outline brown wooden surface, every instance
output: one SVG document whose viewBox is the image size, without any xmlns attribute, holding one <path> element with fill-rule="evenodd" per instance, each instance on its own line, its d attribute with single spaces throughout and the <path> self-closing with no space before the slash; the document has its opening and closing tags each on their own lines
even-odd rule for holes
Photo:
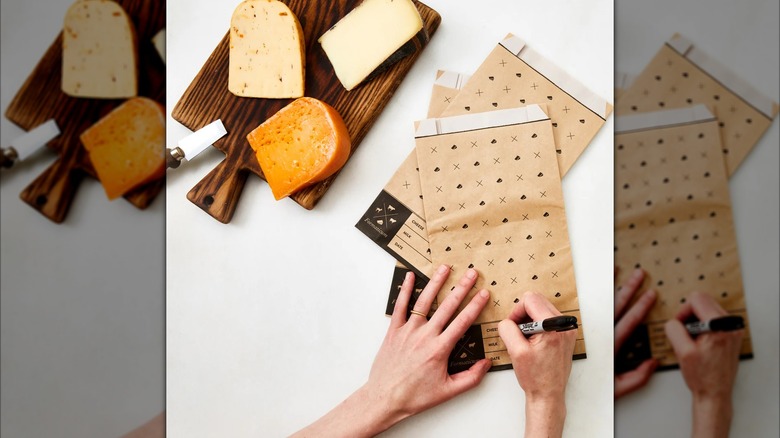
<svg viewBox="0 0 780 438">
<path fill-rule="evenodd" d="M 29 130 L 50 119 L 55 119 L 62 133 L 48 144 L 60 157 L 20 194 L 21 199 L 52 221 L 59 223 L 64 221 L 80 183 L 85 175 L 96 177 L 95 171 L 79 139 L 82 132 L 124 101 L 124 99 L 113 99 L 109 100 L 74 98 L 61 92 L 62 37 L 60 33 L 21 88 L 6 110 L 5 116 L 23 129 Z M 153 0 L 118 0 L 133 21 L 138 39 L 139 83 L 139 95 L 151 98 L 165 105 L 165 66 L 150 39 L 161 29 L 165 27 L 165 2 Z M 125 199 L 140 209 L 147 208 L 164 186 L 164 178 L 160 178 L 125 195 Z"/>
<path fill-rule="evenodd" d="M 218 45 L 172 111 L 172 117 L 190 129 L 195 131 L 219 118 L 229 133 L 214 145 L 226 154 L 226 158 L 188 193 L 187 198 L 220 222 L 227 223 L 231 220 L 247 177 L 251 173 L 263 178 L 262 172 L 246 139 L 247 134 L 280 109 L 290 103 L 291 99 L 258 99 L 238 97 L 228 92 L 229 32 Z M 336 77 L 332 67 L 317 39 L 358 4 L 361 0 L 336 0 L 325 2 L 314 2 L 302 0 L 284 0 L 300 21 L 304 32 L 307 53 L 305 95 L 322 100 L 334 107 L 344 120 L 352 140 L 352 152 L 356 149 L 422 51 L 421 49 L 370 81 L 350 91 L 346 91 Z M 292 195 L 295 201 L 307 209 L 313 208 L 339 174 Z M 441 21 L 439 14 L 422 3 L 416 2 L 429 37 L 435 33 Z"/>
</svg>

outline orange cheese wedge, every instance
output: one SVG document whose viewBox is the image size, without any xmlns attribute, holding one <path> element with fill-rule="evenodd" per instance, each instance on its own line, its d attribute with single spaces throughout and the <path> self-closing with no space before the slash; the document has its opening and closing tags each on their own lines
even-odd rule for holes
<svg viewBox="0 0 780 438">
<path fill-rule="evenodd" d="M 164 109 L 159 103 L 147 98 L 132 98 L 113 110 L 84 132 L 80 137 L 81 141 L 88 153 L 91 161 L 109 199 L 114 199 L 141 185 L 163 176 L 165 171 L 164 147 L 165 143 L 165 130 Z"/>
<path fill-rule="evenodd" d="M 254 151 L 264 175 L 271 188 L 272 192 L 277 200 L 284 198 L 307 186 L 325 179 L 337 172 L 346 162 L 350 154 L 351 142 L 346 126 L 337 111 L 325 103 L 313 98 L 305 97 L 293 101 L 247 135 L 247 140 Z"/>
</svg>

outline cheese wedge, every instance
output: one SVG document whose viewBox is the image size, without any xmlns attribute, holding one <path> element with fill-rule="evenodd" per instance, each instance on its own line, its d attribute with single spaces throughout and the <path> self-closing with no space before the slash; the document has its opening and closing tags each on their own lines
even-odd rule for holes
<svg viewBox="0 0 780 438">
<path fill-rule="evenodd" d="M 254 151 L 264 175 L 276 199 L 282 199 L 307 186 L 325 179 L 337 172 L 346 162 L 350 153 L 351 143 L 348 131 L 341 117 L 335 109 L 317 99 L 305 97 L 293 101 L 247 135 L 247 140 Z"/>
<path fill-rule="evenodd" d="M 163 106 L 148 98 L 132 98 L 113 110 L 84 132 L 80 137 L 82 143 L 89 155 L 91 161 L 109 199 L 114 199 L 141 185 L 163 176 L 165 169 L 165 119 Z"/>
<path fill-rule="evenodd" d="M 365 0 L 338 22 L 318 40 L 333 66 L 338 79 L 347 90 L 351 90 L 367 79 L 385 70 L 396 62 L 420 49 L 422 45 L 419 39 L 427 42 L 428 36 L 423 27 L 423 22 L 418 10 L 411 0 Z"/>
<path fill-rule="evenodd" d="M 70 7 L 65 15 L 63 31 L 63 53 L 61 89 L 65 94 L 75 97 L 113 99 L 137 96 L 137 43 L 133 24 L 124 10 L 118 3 L 108 0 L 79 0 Z"/>
<path fill-rule="evenodd" d="M 239 4 L 231 17 L 229 60 L 229 91 L 237 96 L 263 98 L 295 98 L 304 96 L 305 66 L 305 52 L 303 31 L 297 18 L 284 3 L 274 0 L 246 0 Z"/>
<path fill-rule="evenodd" d="M 152 42 L 156 50 L 160 56 L 164 63 L 166 60 L 166 30 L 162 29 L 152 38 Z"/>
</svg>

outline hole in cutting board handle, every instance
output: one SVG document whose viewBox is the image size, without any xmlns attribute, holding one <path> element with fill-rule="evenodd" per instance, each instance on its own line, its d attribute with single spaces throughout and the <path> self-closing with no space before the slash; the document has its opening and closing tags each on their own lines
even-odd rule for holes
<svg viewBox="0 0 780 438">
<path fill-rule="evenodd" d="M 36 205 L 40 207 L 41 206 L 45 205 L 48 201 L 48 199 L 46 195 L 39 195 L 35 200 Z"/>
<path fill-rule="evenodd" d="M 214 202 L 214 198 L 212 195 L 208 195 L 204 197 L 203 202 L 206 207 L 210 207 Z"/>
</svg>

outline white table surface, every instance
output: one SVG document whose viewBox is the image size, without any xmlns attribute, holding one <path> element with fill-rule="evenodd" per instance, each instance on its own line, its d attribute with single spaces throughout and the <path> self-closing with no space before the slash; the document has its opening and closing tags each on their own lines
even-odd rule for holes
<svg viewBox="0 0 780 438">
<path fill-rule="evenodd" d="M 730 187 L 755 358 L 741 363 L 735 386 L 735 412 L 732 427 L 732 436 L 777 436 L 780 401 L 778 393 L 779 333 L 777 310 L 780 305 L 777 267 L 780 263 L 778 251 L 779 193 L 778 163 L 780 159 L 778 144 L 778 121 L 776 121 L 731 179 Z M 708 8 L 701 7 L 702 2 L 617 0 L 615 6 L 616 18 L 616 71 L 637 73 L 648 63 L 666 39 L 676 32 L 682 33 L 699 47 L 736 71 L 743 77 L 774 100 L 778 100 L 778 2 L 774 0 L 753 0 L 739 3 L 722 0 L 706 2 Z M 646 388 L 615 403 L 616 437 L 686 436 L 691 431 L 690 396 L 679 371 L 657 373 Z"/>
<path fill-rule="evenodd" d="M 168 175 L 167 216 L 167 401 L 169 436 L 283 436 L 317 419 L 363 383 L 389 323 L 384 312 L 394 261 L 353 226 L 412 148 L 412 121 L 424 118 L 436 69 L 472 72 L 506 32 L 513 32 L 611 102 L 612 90 L 612 1 L 570 2 L 554 6 L 545 1 L 496 1 L 432 0 L 427 3 L 443 16 L 441 27 L 326 196 L 313 211 L 306 211 L 290 200 L 275 202 L 266 183 L 250 175 L 231 224 L 220 224 L 187 200 L 185 194 L 223 158 L 214 148 Z M 568 409 L 565 436 L 609 437 L 613 431 L 612 396 L 612 118 L 565 179 L 564 192 L 589 358 L 574 363 L 567 394 Z M 490 373 L 478 389 L 396 426 L 386 436 L 519 436 L 523 429 L 523 395 L 511 371 Z M 168 0 L 168 101 L 171 109 L 226 32 L 235 2 Z M 173 144 L 190 131 L 169 118 L 168 143 Z"/>
<path fill-rule="evenodd" d="M 0 258 L 3 264 L 0 279 L 1 407 L 0 435 L 4 437 L 55 437 L 120 436 L 152 418 L 164 409 L 164 231 L 165 197 L 163 192 L 145 212 L 120 199 L 109 203 L 99 182 L 87 177 L 78 190 L 71 211 L 63 224 L 54 224 L 19 199 L 18 194 L 54 161 L 55 154 L 44 149 L 11 170 L 0 170 Z M 0 7 L 2 52 L 0 106 L 3 112 L 62 28 L 62 19 L 72 0 L 3 0 Z M 0 116 L 0 145 L 6 146 L 24 131 Z"/>
</svg>

